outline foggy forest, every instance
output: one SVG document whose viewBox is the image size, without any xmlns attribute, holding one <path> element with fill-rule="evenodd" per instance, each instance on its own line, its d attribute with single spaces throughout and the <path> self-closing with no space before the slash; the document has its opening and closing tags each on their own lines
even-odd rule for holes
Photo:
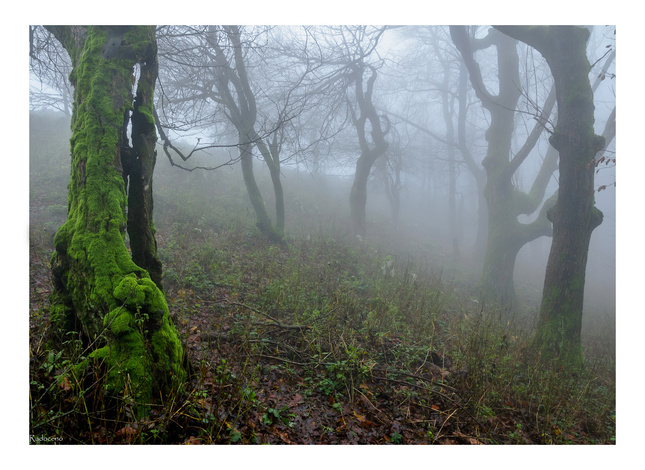
<svg viewBox="0 0 645 470">
<path fill-rule="evenodd" d="M 160 25 L 156 26 L 29 26 L 29 444 L 616 444 L 616 26 Z"/>
</svg>

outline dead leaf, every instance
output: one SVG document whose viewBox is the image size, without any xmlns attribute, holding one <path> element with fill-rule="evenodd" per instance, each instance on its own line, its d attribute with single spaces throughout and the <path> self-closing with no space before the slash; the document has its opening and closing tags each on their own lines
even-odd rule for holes
<svg viewBox="0 0 645 470">
<path fill-rule="evenodd" d="M 272 429 L 272 430 L 282 441 L 288 444 L 293 444 L 292 442 L 288 437 L 287 433 L 285 432 L 278 431 L 274 426 Z"/>
<path fill-rule="evenodd" d="M 358 419 L 359 423 L 362 427 L 367 428 L 376 426 L 377 425 L 373 422 L 369 421 L 365 416 L 361 415 L 359 415 L 354 409 L 353 414 L 357 419 Z"/>
<path fill-rule="evenodd" d="M 71 386 L 69 382 L 69 379 L 66 375 L 63 380 L 60 384 L 60 386 L 64 391 L 68 391 L 71 390 Z"/>
<path fill-rule="evenodd" d="M 297 392 L 295 396 L 289 403 L 289 407 L 291 408 L 295 406 L 300 403 L 303 397 L 299 394 Z"/>
<path fill-rule="evenodd" d="M 129 438 L 132 437 L 138 433 L 138 431 L 132 427 L 128 425 L 120 429 L 115 434 L 119 437 L 124 437 L 124 436 Z"/>
<path fill-rule="evenodd" d="M 195 437 L 196 436 L 191 436 L 183 443 L 186 445 L 201 445 L 201 441 L 200 439 Z"/>
</svg>

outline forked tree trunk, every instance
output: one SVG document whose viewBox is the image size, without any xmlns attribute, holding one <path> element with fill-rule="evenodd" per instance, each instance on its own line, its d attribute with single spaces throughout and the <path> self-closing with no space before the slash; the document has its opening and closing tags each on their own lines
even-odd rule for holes
<svg viewBox="0 0 645 470">
<path fill-rule="evenodd" d="M 106 372 L 104 387 L 111 396 L 127 395 L 135 399 L 135 411 L 143 414 L 151 401 L 181 385 L 185 377 L 182 346 L 171 320 L 163 293 L 154 280 L 160 280 L 160 264 L 156 255 L 152 223 L 152 180 L 155 138 L 152 99 L 156 74 L 156 44 L 154 27 L 90 27 L 53 27 L 49 28 L 69 53 L 73 67 L 70 78 L 75 88 L 71 145 L 71 175 L 68 190 L 68 218 L 55 235 L 55 253 L 52 258 L 54 289 L 51 299 L 53 323 L 64 331 L 79 331 L 88 343 L 96 346 L 87 359 L 72 369 L 72 380 L 77 384 L 86 366 L 98 363 Z M 128 148 L 126 132 L 132 104 L 133 70 L 136 63 L 141 64 L 142 70 L 133 117 L 134 147 Z M 130 186 L 129 228 L 135 260 L 129 254 L 125 244 L 126 218 L 126 179 Z"/>
<path fill-rule="evenodd" d="M 365 237 L 366 231 L 366 216 L 367 186 L 370 172 L 377 159 L 385 154 L 389 147 L 389 143 L 384 139 L 390 129 L 390 122 L 384 114 L 385 124 L 385 129 L 382 124 L 372 100 L 374 84 L 377 78 L 377 71 L 373 66 L 362 64 L 354 66 L 355 93 L 358 106 L 359 116 L 353 115 L 353 122 L 356 129 L 361 153 L 357 160 L 354 179 L 349 198 L 351 223 L 354 234 Z M 371 71 L 364 88 L 363 81 L 366 67 Z M 366 126 L 368 122 L 371 130 L 367 131 Z"/>
<path fill-rule="evenodd" d="M 277 133 L 274 133 L 273 140 L 267 145 L 258 135 L 256 138 L 256 144 L 269 170 L 275 199 L 275 205 L 276 221 L 271 238 L 275 242 L 283 242 L 285 233 L 285 209 L 284 192 L 281 179 L 280 153 L 278 141 Z"/>
<path fill-rule="evenodd" d="M 538 124 L 530 134 L 521 150 L 511 160 L 511 146 L 515 125 L 515 110 L 521 94 L 518 84 L 520 83 L 519 64 L 516 41 L 492 29 L 485 39 L 471 40 L 464 27 L 450 27 L 451 37 L 460 51 L 470 75 L 472 85 L 483 106 L 490 112 L 490 125 L 486 132 L 487 152 L 482 164 L 486 172 L 486 182 L 483 193 L 487 203 L 488 231 L 482 274 L 479 285 L 482 300 L 506 311 L 513 311 L 518 307 L 513 278 L 517 255 L 524 244 L 540 236 L 550 235 L 550 230 L 545 217 L 539 217 L 529 225 L 518 222 L 518 215 L 535 213 L 544 196 L 549 175 L 555 170 L 546 161 L 529 194 L 522 192 L 515 188 L 513 176 L 536 142 L 542 130 Z M 491 45 L 496 46 L 499 86 L 499 92 L 494 96 L 486 90 L 479 66 L 474 58 L 474 50 Z M 551 96 L 545 103 L 543 112 L 547 118 L 553 105 Z M 542 175 L 550 169 L 550 174 Z"/>
<path fill-rule="evenodd" d="M 253 156 L 251 152 L 252 144 L 242 144 L 240 147 L 240 159 L 244 183 L 252 206 L 256 216 L 256 224 L 259 230 L 273 242 L 276 243 L 282 242 L 283 238 L 282 234 L 278 233 L 274 227 L 268 214 L 262 195 L 255 178 L 253 168 Z M 240 142 L 244 142 L 244 137 L 240 134 Z"/>
<path fill-rule="evenodd" d="M 548 213 L 549 220 L 553 223 L 553 241 L 547 265 L 539 322 L 535 341 L 545 355 L 576 366 L 582 365 L 581 333 L 586 266 L 590 240 L 592 232 L 602 221 L 602 212 L 594 206 L 594 189 L 595 155 L 604 146 L 604 138 L 594 134 L 594 108 L 592 88 L 589 79 L 590 66 L 585 49 L 590 32 L 586 28 L 570 26 L 528 27 L 500 27 L 499 30 L 533 47 L 543 55 L 551 70 L 555 83 L 558 108 L 558 122 L 550 141 L 551 145 L 560 152 L 558 201 Z"/>
</svg>

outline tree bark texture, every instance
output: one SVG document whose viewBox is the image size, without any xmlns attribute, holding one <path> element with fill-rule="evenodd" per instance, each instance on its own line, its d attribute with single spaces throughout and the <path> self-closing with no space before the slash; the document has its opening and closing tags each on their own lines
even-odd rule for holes
<svg viewBox="0 0 645 470">
<path fill-rule="evenodd" d="M 139 266 L 147 270 L 152 280 L 162 291 L 162 264 L 157 254 L 157 247 L 154 235 L 153 214 L 153 173 L 156 162 L 156 152 L 155 147 L 157 139 L 153 112 L 154 89 L 158 72 L 158 66 L 155 46 L 149 48 L 148 55 L 140 61 L 140 73 L 131 117 L 132 133 L 132 148 L 122 153 L 122 161 L 124 153 L 129 153 L 130 162 L 127 166 L 129 170 L 128 193 L 128 232 L 133 261 Z"/>
<path fill-rule="evenodd" d="M 548 217 L 553 225 L 553 241 L 547 265 L 536 342 L 546 356 L 577 365 L 582 365 L 581 333 L 586 265 L 591 233 L 602 221 L 602 212 L 594 206 L 594 189 L 595 155 L 604 145 L 604 138 L 594 134 L 594 109 L 593 94 L 589 78 L 590 66 L 585 49 L 590 32 L 586 28 L 571 26 L 527 27 L 499 26 L 499 30 L 532 46 L 542 54 L 550 67 L 555 83 L 558 108 L 558 122 L 549 143 L 559 152 L 559 189 L 556 203 L 548 212 Z"/>
<path fill-rule="evenodd" d="M 163 293 L 155 281 L 161 279 L 152 226 L 152 179 L 155 137 L 152 98 L 156 73 L 156 46 L 154 27 L 72 27 L 50 27 L 71 57 L 73 68 L 70 79 L 75 89 L 71 145 L 71 174 L 68 189 L 68 218 L 55 235 L 55 252 L 52 258 L 54 289 L 52 296 L 52 321 L 64 331 L 80 331 L 87 342 L 98 346 L 85 361 L 71 370 L 77 380 L 90 363 L 99 363 L 107 373 L 105 385 L 109 395 L 127 394 L 135 398 L 137 413 L 143 413 L 152 399 L 179 386 L 185 378 L 182 346 L 171 320 Z M 125 245 L 126 217 L 126 179 L 130 185 L 129 208 L 130 233 L 134 245 L 132 258 Z M 141 64 L 141 76 L 133 110 L 132 105 L 133 71 L 136 63 Z M 133 148 L 128 147 L 126 131 L 132 110 Z"/>
</svg>

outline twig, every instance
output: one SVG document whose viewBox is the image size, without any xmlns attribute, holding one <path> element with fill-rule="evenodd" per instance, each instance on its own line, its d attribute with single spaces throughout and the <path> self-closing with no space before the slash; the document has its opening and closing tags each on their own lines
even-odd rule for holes
<svg viewBox="0 0 645 470">
<path fill-rule="evenodd" d="M 300 363 L 283 358 L 261 354 L 257 356 L 264 358 L 282 361 L 290 364 L 305 367 L 309 365 L 315 365 L 318 364 L 314 362 L 304 363 Z"/>
<path fill-rule="evenodd" d="M 454 399 L 442 393 L 427 387 L 416 384 L 405 382 L 399 380 L 393 379 L 386 377 L 373 376 L 371 377 L 378 380 L 382 380 L 401 385 L 413 387 L 436 394 L 442 397 L 458 406 L 458 402 Z"/>
<path fill-rule="evenodd" d="M 228 302 L 229 305 L 234 305 L 242 307 L 250 310 L 256 313 L 264 316 L 268 318 L 280 326 L 281 322 L 267 314 L 267 313 L 261 311 L 251 306 L 242 303 L 236 302 Z"/>
<path fill-rule="evenodd" d="M 264 316 L 275 323 L 274 325 L 267 323 L 254 323 L 254 325 L 269 326 L 275 326 L 279 328 L 286 329 L 290 329 L 302 331 L 303 330 L 310 330 L 312 327 L 301 325 L 286 325 L 281 322 L 268 314 L 248 305 L 242 303 L 234 302 L 229 302 L 229 305 L 234 305 L 243 307 L 248 309 L 256 313 Z"/>
<path fill-rule="evenodd" d="M 405 376 L 419 380 L 429 382 L 433 385 L 436 385 L 450 390 L 456 393 L 456 390 L 452 387 L 443 383 L 436 382 L 430 378 L 408 373 L 406 372 L 388 369 L 374 369 L 375 371 L 387 374 L 396 374 Z"/>
<path fill-rule="evenodd" d="M 278 322 L 277 324 L 266 323 L 262 322 L 254 322 L 253 325 L 260 326 L 271 327 L 275 327 L 283 329 L 296 330 L 300 331 L 305 330 L 311 330 L 312 328 L 308 326 L 302 325 L 286 325 Z"/>
</svg>

